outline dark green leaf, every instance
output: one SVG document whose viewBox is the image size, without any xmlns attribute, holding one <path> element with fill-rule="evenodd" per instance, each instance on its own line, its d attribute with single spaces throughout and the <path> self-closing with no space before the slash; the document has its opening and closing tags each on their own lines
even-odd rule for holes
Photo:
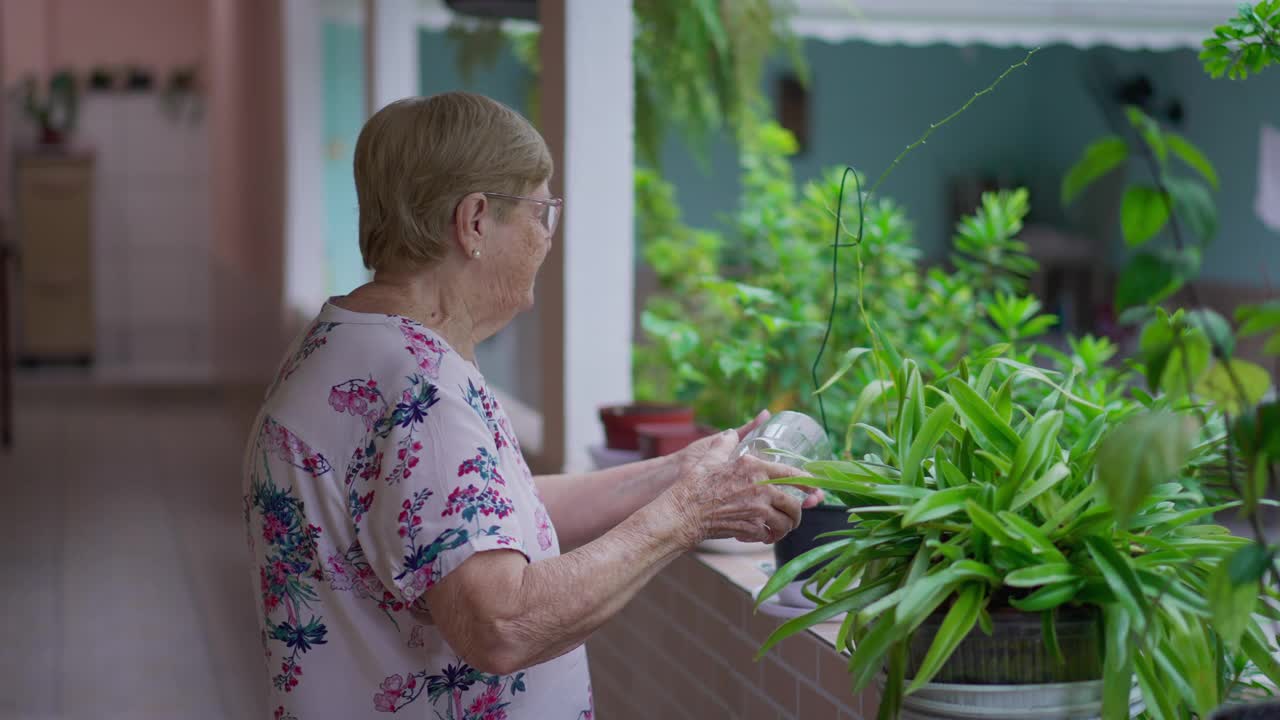
<svg viewBox="0 0 1280 720">
<path fill-rule="evenodd" d="M 1137 306 L 1159 302 L 1175 292 L 1184 282 L 1175 265 L 1169 261 L 1150 253 L 1138 253 L 1123 270 L 1117 283 L 1116 296 L 1116 309 L 1123 310 Z"/>
<path fill-rule="evenodd" d="M 1230 356 L 1234 353 L 1235 345 L 1235 338 L 1230 325 L 1219 313 L 1208 309 L 1196 309 L 1187 313 L 1188 324 L 1202 331 L 1209 340 L 1215 357 Z"/>
<path fill-rule="evenodd" d="M 1059 665 L 1065 664 L 1066 661 L 1059 643 L 1054 615 L 1054 611 L 1050 610 L 1041 613 L 1042 629 L 1042 634 L 1047 652 L 1055 659 Z"/>
<path fill-rule="evenodd" d="M 1247 656 L 1272 683 L 1280 685 L 1280 663 L 1276 659 L 1273 652 L 1272 644 L 1257 625 L 1251 625 L 1246 632 L 1241 643 L 1241 648 Z"/>
<path fill-rule="evenodd" d="M 1075 581 L 1045 586 L 1023 598 L 1011 598 L 1010 603 L 1016 608 L 1025 612 L 1034 612 L 1052 609 L 1075 599 L 1080 590 L 1086 583 L 1082 580 Z"/>
<path fill-rule="evenodd" d="M 1059 462 L 1050 467 L 1043 475 L 1017 494 L 1010 506 L 1011 510 L 1016 512 L 1070 476 L 1070 469 L 1066 464 Z"/>
<path fill-rule="evenodd" d="M 1116 596 L 1121 606 L 1131 617 L 1142 617 L 1145 605 L 1140 587 L 1128 558 L 1117 552 L 1110 542 L 1100 537 L 1091 536 L 1084 538 L 1084 542 L 1108 586 Z"/>
<path fill-rule="evenodd" d="M 1170 177 L 1165 179 L 1165 184 L 1170 194 L 1176 216 L 1197 237 L 1203 242 L 1208 243 L 1216 235 L 1218 220 L 1216 207 L 1208 190 L 1203 184 L 1197 181 L 1183 178 Z"/>
<path fill-rule="evenodd" d="M 903 637 L 892 611 L 883 615 L 872 627 L 869 633 L 857 643 L 850 661 L 850 667 L 853 683 L 853 692 L 858 693 L 864 690 L 882 669 L 885 657 L 891 646 Z"/>
<path fill-rule="evenodd" d="M 1061 200 L 1063 205 L 1068 205 L 1089 185 L 1118 166 L 1126 160 L 1129 152 L 1127 143 L 1117 136 L 1107 136 L 1091 144 L 1084 152 L 1082 157 L 1068 172 L 1063 181 L 1061 191 Z"/>
<path fill-rule="evenodd" d="M 1156 236 L 1163 228 L 1169 217 L 1169 202 L 1163 192 L 1153 186 L 1130 186 L 1123 196 L 1121 211 L 1122 230 L 1125 243 L 1130 247 L 1136 247 L 1144 244 Z"/>
<path fill-rule="evenodd" d="M 1255 584 L 1261 580 L 1266 571 L 1271 565 L 1274 559 L 1273 551 L 1258 543 L 1254 543 L 1238 549 L 1226 563 L 1229 581 L 1233 585 Z"/>
</svg>

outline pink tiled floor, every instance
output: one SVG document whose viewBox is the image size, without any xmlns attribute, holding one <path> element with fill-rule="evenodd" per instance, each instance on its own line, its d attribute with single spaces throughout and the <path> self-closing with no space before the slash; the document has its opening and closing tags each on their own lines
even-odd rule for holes
<svg viewBox="0 0 1280 720">
<path fill-rule="evenodd" d="M 240 517 L 238 457 L 246 426 L 244 409 L 234 410 L 214 392 L 103 392 L 70 382 L 19 385 L 17 448 L 0 462 L 0 718 L 19 720 L 191 719 L 195 720 L 264 718 L 259 683 L 264 682 Z"/>
</svg>

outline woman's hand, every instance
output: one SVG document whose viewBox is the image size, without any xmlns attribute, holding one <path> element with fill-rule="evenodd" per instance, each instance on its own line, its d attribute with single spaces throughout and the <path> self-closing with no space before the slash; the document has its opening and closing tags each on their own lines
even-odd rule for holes
<svg viewBox="0 0 1280 720">
<path fill-rule="evenodd" d="M 681 515 L 685 545 L 691 548 L 706 539 L 733 538 L 744 541 L 776 542 L 800 524 L 801 509 L 816 506 L 822 499 L 822 492 L 798 485 L 810 493 L 803 503 L 776 486 L 761 484 L 766 479 L 801 477 L 803 472 L 785 465 L 769 462 L 751 456 L 733 457 L 741 438 L 768 416 L 763 413 L 751 423 L 735 431 L 727 431 L 695 443 L 674 456 L 678 479 L 660 499 L 668 501 L 671 511 Z"/>
</svg>

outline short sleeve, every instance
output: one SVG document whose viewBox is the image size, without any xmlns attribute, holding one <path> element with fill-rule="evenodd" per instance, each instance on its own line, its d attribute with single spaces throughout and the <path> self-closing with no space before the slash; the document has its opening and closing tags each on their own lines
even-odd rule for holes
<svg viewBox="0 0 1280 720">
<path fill-rule="evenodd" d="M 526 553 L 514 498 L 501 469 L 498 451 L 488 425 L 467 401 L 462 389 L 436 383 L 420 375 L 410 375 L 391 393 L 371 381 L 336 387 L 331 402 L 365 418 L 369 441 L 356 452 L 347 470 L 349 506 L 359 542 L 373 570 L 386 587 L 395 590 L 407 604 L 412 602 L 477 551 L 508 549 Z"/>
</svg>

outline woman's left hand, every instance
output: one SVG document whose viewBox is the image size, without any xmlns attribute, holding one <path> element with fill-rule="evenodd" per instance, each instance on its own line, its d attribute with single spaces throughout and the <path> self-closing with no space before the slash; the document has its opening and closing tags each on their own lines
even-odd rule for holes
<svg viewBox="0 0 1280 720">
<path fill-rule="evenodd" d="M 697 463 L 697 459 L 706 454 L 716 439 L 714 435 L 699 440 L 676 452 L 669 456 L 670 464 L 670 481 L 674 482 L 678 474 L 678 469 L 682 467 L 688 467 Z M 736 429 L 739 443 L 757 427 L 768 420 L 772 414 L 767 410 L 763 410 L 749 422 Z M 824 498 L 823 492 L 819 489 L 803 488 L 809 493 L 802 505 L 802 509 L 809 509 L 821 503 Z M 802 470 L 797 470 L 797 476 L 805 475 Z"/>
</svg>

